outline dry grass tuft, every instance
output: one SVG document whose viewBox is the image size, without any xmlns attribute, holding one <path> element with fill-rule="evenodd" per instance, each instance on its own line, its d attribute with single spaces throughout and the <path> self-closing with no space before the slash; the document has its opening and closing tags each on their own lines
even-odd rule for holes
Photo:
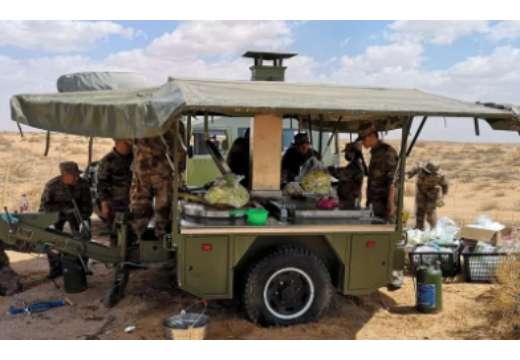
<svg viewBox="0 0 520 360">
<path fill-rule="evenodd" d="M 497 269 L 496 275 L 497 279 L 497 285 L 492 291 L 492 296 L 490 300 L 491 317 L 496 321 L 498 331 L 502 333 L 501 337 L 509 339 L 520 339 L 520 334 L 518 330 L 520 327 L 520 256 L 509 256 L 501 263 Z"/>
</svg>

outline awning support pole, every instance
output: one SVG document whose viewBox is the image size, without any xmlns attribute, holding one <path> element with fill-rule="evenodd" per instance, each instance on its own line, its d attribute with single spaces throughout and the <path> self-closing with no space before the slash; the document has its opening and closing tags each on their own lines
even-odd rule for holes
<svg viewBox="0 0 520 360">
<path fill-rule="evenodd" d="M 46 139 L 44 152 L 44 156 L 47 157 L 50 149 L 50 143 L 51 135 L 50 131 L 47 131 L 46 135 Z"/>
<path fill-rule="evenodd" d="M 312 126 L 312 122 L 311 115 L 309 115 L 308 120 L 308 128 L 309 134 L 308 134 L 311 145 L 313 145 L 313 139 Z"/>
<path fill-rule="evenodd" d="M 429 116 L 424 116 L 420 124 L 408 149 L 406 153 L 406 157 L 408 157 L 413 149 L 414 146 L 419 136 L 420 135 L 428 117 Z M 409 121 L 413 121 L 413 117 L 412 119 Z"/>
<path fill-rule="evenodd" d="M 174 131 L 175 135 L 173 141 L 173 151 L 174 157 L 173 161 L 174 165 L 173 174 L 173 183 L 172 206 L 171 210 L 172 218 L 172 243 L 175 244 L 180 237 L 181 230 L 180 225 L 178 202 L 179 198 L 179 186 L 180 174 L 178 173 L 179 165 L 179 150 L 178 152 L 179 144 L 179 123 L 180 119 L 176 119 L 174 122 Z M 207 114 L 205 114 L 205 123 L 207 119 Z"/>
<path fill-rule="evenodd" d="M 321 113 L 319 116 L 319 132 L 318 151 L 321 157 L 322 154 L 323 146 L 323 120 L 324 122 L 323 116 Z"/>
<path fill-rule="evenodd" d="M 401 146 L 398 165 L 398 191 L 397 220 L 397 228 L 398 232 L 402 232 L 403 228 L 402 217 L 403 217 L 404 195 L 405 173 L 406 162 L 407 152 L 406 154 L 407 142 L 413 120 L 413 116 L 410 117 L 405 124 L 402 131 Z M 426 117 L 422 119 L 424 123 Z M 394 183 L 395 185 L 395 178 Z"/>
<path fill-rule="evenodd" d="M 479 121 L 477 117 L 475 117 L 474 120 L 475 132 L 476 136 L 480 136 L 480 134 Z"/>
<path fill-rule="evenodd" d="M 17 119 L 16 123 L 21 137 L 22 138 L 24 138 L 24 134 L 20 123 Z"/>
<path fill-rule="evenodd" d="M 328 151 L 329 148 L 332 142 L 337 135 L 337 130 L 338 132 L 339 125 L 342 119 L 342 116 L 339 116 L 338 120 L 336 121 L 335 126 L 332 133 L 331 134 L 325 147 L 324 152 Z M 322 154 L 321 154 L 322 156 L 324 155 Z"/>
<path fill-rule="evenodd" d="M 187 117 L 187 123 L 186 134 L 186 138 L 185 142 L 188 147 L 188 149 L 191 144 L 192 130 L 192 119 L 191 114 L 188 114 Z"/>
<path fill-rule="evenodd" d="M 209 139 L 209 129 L 208 118 L 208 114 L 206 113 L 204 113 L 204 134 L 205 140 Z"/>
<path fill-rule="evenodd" d="M 93 156 L 93 137 L 91 137 L 89 138 L 88 149 L 88 168 L 91 165 Z"/>
</svg>

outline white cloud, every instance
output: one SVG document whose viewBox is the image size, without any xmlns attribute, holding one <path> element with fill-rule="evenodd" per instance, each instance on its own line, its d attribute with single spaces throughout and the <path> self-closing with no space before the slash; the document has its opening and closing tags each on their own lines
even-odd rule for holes
<svg viewBox="0 0 520 360">
<path fill-rule="evenodd" d="M 229 79 L 246 79 L 250 77 L 249 67 L 250 61 L 239 57 L 245 50 L 277 50 L 284 51 L 293 41 L 292 26 L 286 22 L 278 21 L 189 21 L 180 24 L 174 31 L 165 34 L 153 40 L 147 47 L 111 54 L 104 63 L 143 73 L 156 82 L 164 82 L 167 76 L 220 78 Z"/>
<path fill-rule="evenodd" d="M 12 46 L 24 49 L 41 50 L 48 52 L 62 53 L 71 52 L 84 52 L 90 50 L 95 44 L 98 41 L 115 35 L 130 38 L 136 33 L 132 28 L 128 28 L 116 23 L 108 21 L 25 21 L 0 21 L 0 46 L 4 45 Z"/>
<path fill-rule="evenodd" d="M 423 59 L 423 48 L 420 44 L 409 42 L 404 43 L 395 43 L 386 45 L 368 46 L 363 54 L 354 57 L 344 56 L 342 62 L 346 70 L 355 73 L 371 73 L 379 71 L 387 71 L 417 68 L 421 63 Z"/>
<path fill-rule="evenodd" d="M 182 58 L 195 55 L 208 56 L 214 55 L 219 56 L 231 54 L 235 55 L 246 50 L 260 49 L 265 50 L 284 50 L 293 42 L 291 29 L 286 22 L 280 21 L 191 21 L 180 24 L 172 33 L 167 33 L 152 41 L 146 50 L 150 55 L 168 58 Z"/>
<path fill-rule="evenodd" d="M 477 33 L 485 33 L 489 31 L 489 25 L 488 21 L 397 21 L 388 26 L 391 31 L 387 36 L 390 40 L 397 41 L 430 42 L 436 44 L 444 45 L 451 44 L 461 38 Z"/>
<path fill-rule="evenodd" d="M 500 21 L 495 25 L 491 27 L 488 36 L 491 39 L 496 41 L 503 40 L 511 40 L 515 39 L 520 38 L 520 21 Z"/>
</svg>

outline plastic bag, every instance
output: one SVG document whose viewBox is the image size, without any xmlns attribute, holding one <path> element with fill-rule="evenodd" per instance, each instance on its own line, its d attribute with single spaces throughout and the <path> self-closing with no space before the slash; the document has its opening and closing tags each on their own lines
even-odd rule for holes
<svg viewBox="0 0 520 360">
<path fill-rule="evenodd" d="M 458 242 L 457 235 L 459 228 L 454 221 L 446 217 L 444 217 L 439 219 L 434 229 L 422 231 L 417 229 L 412 229 L 407 231 L 408 239 L 408 243 L 415 245 L 431 243 L 437 245 L 456 245 Z"/>
<path fill-rule="evenodd" d="M 300 196 L 304 195 L 304 191 L 300 183 L 296 182 L 290 182 L 284 187 L 283 192 L 285 195 L 294 196 Z"/>
<path fill-rule="evenodd" d="M 485 215 L 479 215 L 476 220 L 475 223 L 470 225 L 471 227 L 480 228 L 493 231 L 499 231 L 503 230 L 506 226 L 500 223 L 493 221 L 492 219 Z"/>
<path fill-rule="evenodd" d="M 302 167 L 299 175 L 296 180 L 301 184 L 301 186 L 305 192 L 322 195 L 330 195 L 332 191 L 331 177 L 325 166 L 315 157 L 310 157 L 305 163 Z"/>
<path fill-rule="evenodd" d="M 227 205 L 236 208 L 240 208 L 244 206 L 248 203 L 250 198 L 247 189 L 240 184 L 243 177 L 234 174 L 230 174 L 217 178 L 211 188 L 207 192 L 204 197 L 209 204 L 216 205 Z"/>
</svg>

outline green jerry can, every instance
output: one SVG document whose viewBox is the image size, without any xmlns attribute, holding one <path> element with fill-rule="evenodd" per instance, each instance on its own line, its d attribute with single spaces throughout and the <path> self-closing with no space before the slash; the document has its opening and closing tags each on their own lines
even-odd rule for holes
<svg viewBox="0 0 520 360">
<path fill-rule="evenodd" d="M 70 293 L 78 293 L 83 291 L 87 289 L 87 282 L 86 273 L 83 265 L 81 261 L 78 257 L 67 255 L 62 254 L 63 277 L 64 285 L 65 292 Z"/>
<path fill-rule="evenodd" d="M 426 313 L 432 313 L 442 311 L 442 274 L 439 263 L 435 266 L 427 266 L 421 265 L 416 270 L 416 282 L 417 286 L 416 291 L 416 307 L 419 312 Z"/>
</svg>

